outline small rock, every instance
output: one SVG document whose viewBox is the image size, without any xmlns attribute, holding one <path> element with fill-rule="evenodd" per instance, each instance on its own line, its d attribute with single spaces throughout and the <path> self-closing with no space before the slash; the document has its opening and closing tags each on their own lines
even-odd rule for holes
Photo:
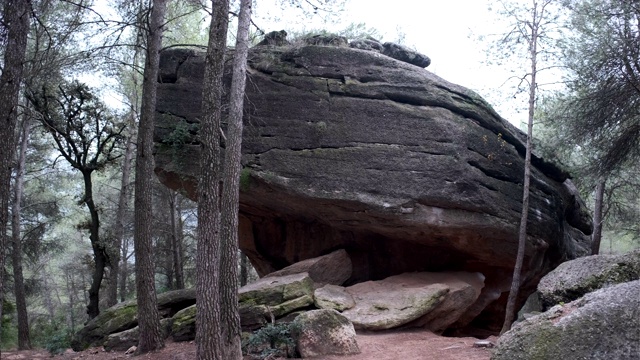
<svg viewBox="0 0 640 360">
<path fill-rule="evenodd" d="M 479 340 L 475 342 L 474 341 L 473 347 L 476 348 L 492 348 L 496 345 L 492 342 L 487 340 Z"/>
<path fill-rule="evenodd" d="M 125 351 L 125 355 L 133 354 L 137 350 L 137 346 L 132 346 L 127 350 Z"/>
</svg>

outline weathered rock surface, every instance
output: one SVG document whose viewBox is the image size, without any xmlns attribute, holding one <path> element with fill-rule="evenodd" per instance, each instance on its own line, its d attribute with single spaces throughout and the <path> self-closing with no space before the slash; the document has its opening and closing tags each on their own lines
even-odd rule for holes
<svg viewBox="0 0 640 360">
<path fill-rule="evenodd" d="M 80 351 L 92 346 L 101 346 L 109 335 L 131 329 L 137 326 L 137 306 L 136 299 L 118 304 L 104 311 L 97 317 L 88 322 L 84 327 L 75 334 L 71 344 L 72 348 L 76 351 Z M 183 290 L 170 291 L 158 295 L 157 299 L 159 312 L 162 318 L 167 318 L 171 317 L 178 311 L 195 303 L 195 289 L 185 289 Z"/>
<path fill-rule="evenodd" d="M 313 282 L 307 273 L 298 273 L 279 277 L 264 278 L 240 288 L 238 296 L 240 304 L 277 306 L 287 301 L 306 296 L 313 297 Z"/>
<path fill-rule="evenodd" d="M 406 47 L 395 43 L 388 42 L 383 45 L 383 49 L 382 53 L 390 57 L 422 68 L 425 68 L 429 66 L 431 62 L 430 58 Z"/>
<path fill-rule="evenodd" d="M 445 296 L 444 300 L 436 306 L 437 307 L 425 315 L 408 324 L 408 326 L 413 326 L 425 328 L 435 333 L 441 333 L 457 321 L 464 315 L 471 306 L 479 297 L 484 286 L 484 276 L 479 273 L 467 273 L 463 272 L 449 273 L 416 273 L 414 276 L 427 283 L 439 283 L 449 286 L 449 291 Z"/>
<path fill-rule="evenodd" d="M 517 323 L 512 329 L 501 336 L 492 360 L 569 359 L 611 359 L 628 360 L 637 359 L 640 352 L 640 280 L 616 285 L 598 290 L 570 303 L 556 306 L 542 314 Z"/>
<path fill-rule="evenodd" d="M 315 290 L 314 295 L 314 303 L 317 308 L 324 309 L 333 309 L 339 311 L 343 311 L 355 307 L 355 301 L 352 295 L 348 293 L 344 287 L 333 285 L 326 285 Z"/>
<path fill-rule="evenodd" d="M 120 332 L 108 335 L 106 340 L 103 346 L 106 351 L 125 351 L 129 349 L 133 346 L 137 346 L 139 337 L 139 326 L 134 327 L 134 328 Z M 163 337 L 168 337 L 170 333 L 171 322 L 171 318 L 165 318 L 161 320 L 161 330 L 163 333 Z"/>
<path fill-rule="evenodd" d="M 356 333 L 353 325 L 342 315 L 334 310 L 324 309 L 305 312 L 297 317 L 293 323 L 298 330 L 295 335 L 296 341 L 296 346 L 302 358 L 306 358 L 324 355 L 351 355 L 360 353 L 358 345 L 356 341 Z"/>
<path fill-rule="evenodd" d="M 347 285 L 413 271 L 476 271 L 485 275 L 487 286 L 475 304 L 477 315 L 465 320 L 471 326 L 499 331 L 516 252 L 521 203 L 524 150 L 523 134 L 499 116 L 480 96 L 465 88 L 448 82 L 427 71 L 376 52 L 352 48 L 306 45 L 294 47 L 261 46 L 250 50 L 243 141 L 243 164 L 241 197 L 240 246 L 262 276 L 297 262 L 344 248 L 352 259 L 353 271 Z M 196 196 L 199 150 L 196 134 L 200 109 L 204 55 L 194 49 L 173 49 L 162 54 L 155 135 L 157 175 L 168 187 L 185 189 L 192 199 Z M 540 278 L 560 263 L 589 253 L 591 226 L 588 213 L 564 172 L 534 155 L 528 234 L 520 304 L 534 291 Z"/>
<path fill-rule="evenodd" d="M 355 306 L 342 312 L 351 321 L 356 329 L 373 330 L 383 330 L 398 327 L 402 325 L 423 327 L 439 331 L 456 321 L 477 298 L 483 286 L 483 278 L 482 274 L 456 273 L 408 273 L 394 276 L 378 281 L 370 281 L 357 284 L 345 289 L 355 299 Z"/>
<path fill-rule="evenodd" d="M 578 299 L 585 294 L 604 287 L 616 284 L 640 279 L 640 249 L 623 255 L 594 255 L 573 260 L 562 264 L 541 279 L 538 288 L 543 308 L 549 308 L 562 302 L 568 302 Z"/>
<path fill-rule="evenodd" d="M 352 273 L 352 265 L 351 260 L 348 254 L 343 248 L 326 255 L 301 261 L 280 270 L 271 273 L 264 277 L 268 278 L 306 272 L 313 281 L 315 287 L 320 287 L 326 284 L 341 285 L 351 277 Z"/>
</svg>

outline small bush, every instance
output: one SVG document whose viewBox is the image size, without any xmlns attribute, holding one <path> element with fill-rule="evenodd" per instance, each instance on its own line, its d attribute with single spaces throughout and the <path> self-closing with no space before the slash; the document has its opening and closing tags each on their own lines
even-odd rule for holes
<svg viewBox="0 0 640 360">
<path fill-rule="evenodd" d="M 295 345 L 295 340 L 292 334 L 296 332 L 296 325 L 289 323 L 272 323 L 256 331 L 244 339 L 242 343 L 242 349 L 244 354 L 249 355 L 256 359 L 272 359 L 278 357 L 292 358 L 296 356 Z"/>
</svg>

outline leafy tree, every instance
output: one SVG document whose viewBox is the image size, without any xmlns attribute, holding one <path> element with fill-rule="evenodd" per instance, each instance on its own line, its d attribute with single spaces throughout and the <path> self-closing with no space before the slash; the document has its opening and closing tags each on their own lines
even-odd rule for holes
<svg viewBox="0 0 640 360">
<path fill-rule="evenodd" d="M 92 281 L 89 291 L 89 301 L 86 311 L 90 319 L 99 315 L 99 294 L 105 270 L 110 261 L 107 245 L 100 239 L 100 215 L 94 199 L 92 174 L 119 158 L 117 146 L 121 141 L 121 136 L 124 126 L 116 122 L 115 118 L 109 114 L 104 104 L 92 94 L 87 86 L 78 82 L 62 83 L 55 89 L 46 85 L 28 95 L 30 101 L 39 115 L 39 119 L 53 139 L 58 151 L 71 167 L 79 171 L 83 175 L 84 195 L 80 203 L 86 205 L 90 218 L 85 225 L 90 233 L 90 239 L 93 251 L 94 269 Z"/>
<path fill-rule="evenodd" d="M 527 225 L 529 210 L 529 201 L 531 166 L 531 156 L 533 144 L 533 132 L 534 118 L 538 94 L 538 76 L 543 69 L 541 62 L 548 59 L 553 52 L 554 38 L 553 32 L 557 29 L 558 13 L 554 7 L 554 0 L 531 0 L 530 4 L 526 6 L 516 2 L 500 1 L 503 9 L 502 15 L 512 22 L 509 30 L 495 43 L 495 47 L 502 49 L 505 52 L 498 54 L 507 58 L 526 59 L 528 70 L 524 70 L 524 75 L 514 77 L 518 82 L 518 90 L 525 85 L 528 96 L 527 138 L 524 168 L 523 194 L 521 215 L 519 228 L 517 256 L 514 267 L 512 282 L 507 301 L 504 323 L 501 334 L 509 330 L 515 317 L 518 294 L 521 283 L 521 273 L 524 259 L 527 236 Z"/>
</svg>

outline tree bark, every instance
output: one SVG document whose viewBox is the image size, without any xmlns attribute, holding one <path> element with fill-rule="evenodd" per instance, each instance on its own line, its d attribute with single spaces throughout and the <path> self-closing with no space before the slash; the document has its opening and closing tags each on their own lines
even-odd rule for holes
<svg viewBox="0 0 640 360">
<path fill-rule="evenodd" d="M 153 133 L 159 60 L 159 53 L 162 42 L 162 27 L 166 10 L 167 0 L 154 0 L 150 15 L 147 43 L 147 51 L 144 72 L 142 108 L 137 140 L 135 192 L 135 222 L 134 239 L 136 286 L 139 326 L 139 339 L 137 352 L 142 354 L 164 347 L 164 342 L 160 326 L 155 283 L 155 270 L 153 258 L 152 227 L 152 194 L 153 158 Z"/>
<path fill-rule="evenodd" d="M 24 182 L 26 158 L 26 154 L 28 146 L 30 133 L 30 122 L 28 116 L 23 116 L 22 128 L 22 132 L 14 186 L 14 193 L 12 213 L 12 260 L 14 284 L 14 290 L 16 301 L 16 306 L 18 325 L 18 350 L 26 350 L 31 348 L 30 339 L 28 317 L 26 305 L 26 297 L 22 264 L 22 247 L 20 219 L 22 198 L 24 186 Z"/>
<path fill-rule="evenodd" d="M 591 252 L 593 256 L 599 254 L 602 236 L 603 212 L 603 202 L 606 183 L 606 179 L 602 179 L 598 181 L 596 187 L 595 202 L 594 207 L 593 228 L 594 228 L 592 236 L 592 247 Z"/>
<path fill-rule="evenodd" d="M 529 207 L 529 203 L 531 164 L 532 137 L 537 85 L 536 81 L 537 73 L 537 50 L 538 34 L 541 15 L 536 0 L 533 0 L 532 16 L 532 20 L 530 24 L 531 36 L 529 40 L 529 52 L 531 69 L 530 76 L 528 119 L 526 150 L 524 169 L 524 176 L 522 209 L 520 223 L 517 255 L 513 273 L 512 282 L 507 302 L 504 322 L 500 333 L 502 334 L 509 330 L 515 318 L 516 310 L 516 302 L 521 282 L 521 275 L 524 259 L 527 234 L 527 226 Z"/>
<path fill-rule="evenodd" d="M 200 165 L 200 176 L 198 188 L 198 236 L 196 266 L 197 270 L 196 281 L 196 299 L 198 310 L 196 314 L 196 359 L 201 360 L 225 360 L 221 353 L 221 322 L 219 290 L 220 250 L 220 209 L 219 205 L 220 133 L 224 63 L 228 25 L 229 0 L 212 0 L 212 16 L 209 32 L 209 39 L 206 57 L 202 101 L 202 117 L 200 125 L 201 154 Z"/>
<path fill-rule="evenodd" d="M 2 73 L 0 77 L 0 271 L 5 268 L 5 261 L 6 245 L 8 241 L 6 227 L 8 223 L 8 210 L 10 195 L 10 183 L 15 151 L 15 129 L 17 120 L 20 85 L 22 79 L 23 65 L 25 59 L 31 2 L 27 0 L 4 0 L 3 21 L 7 34 Z M 4 299 L 4 286 L 2 273 L 0 276 L 0 302 Z M 0 318 L 2 318 L 2 310 L 0 305 Z"/>
<path fill-rule="evenodd" d="M 92 282 L 89 291 L 89 302 L 87 308 L 87 313 L 90 320 L 99 315 L 100 311 L 99 309 L 100 289 L 104 275 L 105 267 L 109 264 L 109 260 L 107 250 L 103 243 L 100 241 L 99 232 L 100 223 L 99 216 L 93 197 L 92 184 L 92 177 L 93 169 L 80 169 L 83 176 L 85 193 L 84 197 L 84 201 L 90 214 L 90 221 L 89 225 L 90 237 L 90 241 L 93 249 L 94 271 L 92 278 Z"/>
<path fill-rule="evenodd" d="M 238 222 L 239 200 L 239 182 L 241 167 L 241 153 L 243 122 L 243 109 L 246 79 L 246 66 L 249 43 L 248 39 L 251 16 L 251 10 L 252 0 L 241 0 L 233 68 L 228 121 L 228 130 L 225 153 L 221 216 L 221 249 L 220 272 L 220 288 L 222 327 L 222 340 L 221 347 L 223 359 L 242 360 L 240 320 L 238 310 L 238 257 Z"/>
<path fill-rule="evenodd" d="M 183 263 L 182 244 L 182 223 L 180 210 L 178 206 L 178 194 L 174 191 L 171 190 L 169 194 L 170 215 L 171 235 L 171 242 L 172 262 L 173 272 L 175 279 L 175 289 L 184 289 Z"/>
</svg>

